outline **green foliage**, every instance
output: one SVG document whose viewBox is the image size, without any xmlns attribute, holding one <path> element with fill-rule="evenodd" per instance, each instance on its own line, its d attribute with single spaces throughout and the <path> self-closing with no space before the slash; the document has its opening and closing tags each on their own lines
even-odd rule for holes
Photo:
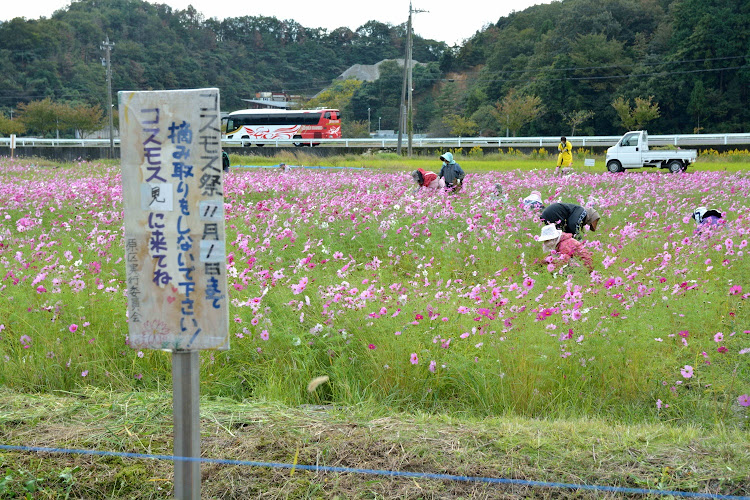
<svg viewBox="0 0 750 500">
<path fill-rule="evenodd" d="M 348 79 L 346 80 L 336 80 L 327 88 L 311 99 L 305 102 L 302 107 L 309 109 L 324 107 L 338 109 L 345 113 L 350 106 L 352 97 L 362 84 L 363 82 L 355 79 Z"/>
<path fill-rule="evenodd" d="M 472 137 L 477 134 L 478 129 L 477 124 L 473 121 L 454 114 L 443 116 L 442 121 L 450 130 L 450 135 L 456 137 Z"/>
<path fill-rule="evenodd" d="M 342 133 L 343 137 L 350 138 L 365 138 L 369 137 L 370 132 L 369 127 L 370 126 L 367 121 L 349 120 L 345 120 L 342 125 Z"/>
<path fill-rule="evenodd" d="M 63 119 L 65 111 L 63 106 L 54 102 L 48 97 L 41 101 L 33 101 L 27 104 L 23 103 L 18 104 L 19 119 L 30 132 L 44 135 L 58 129 L 60 120 Z"/>
<path fill-rule="evenodd" d="M 541 100 L 538 96 L 522 95 L 512 88 L 501 102 L 496 103 L 496 111 L 499 123 L 504 126 L 515 136 L 520 129 L 525 125 L 531 122 L 543 112 Z"/>
<path fill-rule="evenodd" d="M 571 128 L 570 136 L 576 136 L 576 130 L 580 125 L 588 120 L 594 116 L 594 112 L 589 110 L 574 110 L 576 111 L 563 112 L 562 114 L 566 124 L 568 124 Z"/>
<path fill-rule="evenodd" d="M 646 124 L 660 116 L 659 107 L 658 103 L 652 103 L 653 96 L 650 96 L 646 99 L 636 96 L 634 108 L 630 106 L 630 101 L 618 96 L 612 103 L 612 106 L 616 111 L 620 119 L 621 126 L 627 130 L 645 130 Z"/>
<path fill-rule="evenodd" d="M 615 95 L 627 100 L 649 95 L 659 106 L 658 116 L 649 111 L 638 119 L 655 133 L 738 132 L 750 129 L 750 107 L 746 106 L 749 71 L 746 64 L 750 15 L 743 0 L 701 1 L 570 0 L 534 6 L 505 16 L 453 49 L 440 42 L 414 37 L 414 59 L 422 63 L 413 68 L 414 130 L 439 135 L 451 133 L 441 118 L 453 114 L 475 122 L 481 135 L 504 135 L 509 129 L 535 135 L 558 135 L 567 130 L 580 134 L 612 135 L 619 133 L 621 120 L 611 102 Z M 30 20 L 16 19 L 0 24 L 0 109 L 7 110 L 49 97 L 55 102 L 75 102 L 106 109 L 106 87 L 100 44 L 107 36 L 116 44 L 112 54 L 113 89 L 162 89 L 213 86 L 221 88 L 222 110 L 238 109 L 258 91 L 285 90 L 303 100 L 331 86 L 331 78 L 355 64 L 380 64 L 380 79 L 363 83 L 354 91 L 333 84 L 324 100 L 336 103 L 347 120 L 379 120 L 382 129 L 397 130 L 404 69 L 391 60 L 404 57 L 405 28 L 371 20 L 354 31 L 343 27 L 332 30 L 305 27 L 294 21 L 258 16 L 208 20 L 191 6 L 183 11 L 138 0 L 77 0 L 48 19 Z M 539 115 L 511 128 L 505 115 L 494 121 L 487 110 L 513 92 L 539 98 Z M 29 129 L 29 133 L 48 134 L 54 130 Z M 593 114 L 584 118 L 570 115 L 585 111 Z M 61 133 L 73 134 L 73 126 Z"/>
<path fill-rule="evenodd" d="M 9 136 L 12 134 L 22 135 L 21 134 L 25 133 L 26 129 L 25 125 L 19 120 L 12 120 L 0 114 L 0 135 L 5 136 Z"/>
<path fill-rule="evenodd" d="M 32 132 L 44 135 L 56 131 L 74 130 L 79 137 L 99 129 L 103 124 L 103 114 L 101 108 L 97 105 L 92 106 L 84 104 L 72 105 L 61 102 L 53 102 L 49 97 L 41 101 L 32 101 L 28 103 L 18 103 L 19 120 L 23 126 Z"/>
</svg>

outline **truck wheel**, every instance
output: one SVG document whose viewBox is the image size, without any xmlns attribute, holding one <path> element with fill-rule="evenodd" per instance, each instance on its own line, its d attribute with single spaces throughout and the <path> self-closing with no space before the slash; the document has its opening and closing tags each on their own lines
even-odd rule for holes
<svg viewBox="0 0 750 500">
<path fill-rule="evenodd" d="M 607 170 L 611 173 L 616 173 L 621 172 L 624 170 L 622 167 L 620 162 L 616 160 L 612 160 L 607 163 Z"/>
<path fill-rule="evenodd" d="M 679 160 L 673 160 L 668 163 L 667 168 L 671 173 L 679 173 L 683 171 L 683 163 Z"/>
</svg>

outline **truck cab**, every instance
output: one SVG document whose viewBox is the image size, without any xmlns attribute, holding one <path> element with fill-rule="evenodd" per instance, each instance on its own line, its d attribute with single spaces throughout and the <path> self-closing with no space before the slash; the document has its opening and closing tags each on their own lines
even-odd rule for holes
<svg viewBox="0 0 750 500">
<path fill-rule="evenodd" d="M 629 132 L 623 136 L 615 147 L 617 151 L 619 161 L 622 168 L 636 168 L 642 166 L 641 160 L 643 151 L 648 151 L 647 132 Z M 609 149 L 608 156 L 609 158 Z"/>
</svg>

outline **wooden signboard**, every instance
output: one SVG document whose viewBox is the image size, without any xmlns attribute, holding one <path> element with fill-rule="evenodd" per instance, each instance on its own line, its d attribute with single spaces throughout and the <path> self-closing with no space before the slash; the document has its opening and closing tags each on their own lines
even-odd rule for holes
<svg viewBox="0 0 750 500">
<path fill-rule="evenodd" d="M 229 348 L 222 162 L 221 158 L 219 90 L 207 89 L 160 91 L 123 91 L 118 93 L 120 125 L 129 329 L 129 346 L 139 349 L 162 349 L 176 351 Z"/>
</svg>

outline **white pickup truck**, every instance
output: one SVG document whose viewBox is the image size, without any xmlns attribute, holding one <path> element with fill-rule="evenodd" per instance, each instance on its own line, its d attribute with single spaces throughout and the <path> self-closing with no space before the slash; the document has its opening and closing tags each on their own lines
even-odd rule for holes
<svg viewBox="0 0 750 500">
<path fill-rule="evenodd" d="M 608 171 L 614 173 L 621 172 L 628 168 L 655 167 L 666 168 L 673 173 L 678 173 L 686 170 L 688 166 L 696 161 L 697 155 L 697 150 L 663 150 L 649 151 L 648 144 L 648 135 L 646 131 L 633 131 L 627 133 L 613 146 L 606 151 L 606 167 Z"/>
</svg>

